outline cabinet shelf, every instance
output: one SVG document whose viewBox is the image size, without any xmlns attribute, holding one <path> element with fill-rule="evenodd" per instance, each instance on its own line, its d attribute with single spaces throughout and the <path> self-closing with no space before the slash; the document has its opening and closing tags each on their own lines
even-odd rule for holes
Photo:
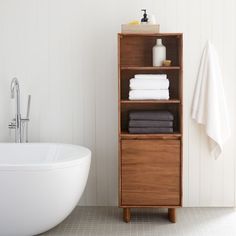
<svg viewBox="0 0 236 236">
<path fill-rule="evenodd" d="M 180 100 L 176 99 L 171 99 L 169 100 L 121 100 L 121 104 L 180 104 L 181 102 Z"/>
<path fill-rule="evenodd" d="M 182 68 L 179 66 L 172 66 L 166 67 L 162 66 L 158 67 L 148 66 L 121 66 L 121 70 L 131 70 L 140 71 L 138 70 L 144 71 L 142 70 L 150 71 L 154 71 L 169 70 L 179 70 Z"/>
<path fill-rule="evenodd" d="M 180 139 L 182 135 L 180 135 L 182 134 L 177 132 L 165 134 L 131 134 L 126 131 L 127 132 L 123 131 L 122 131 L 120 135 L 120 138 L 123 139 L 142 139 L 140 140 L 145 139 Z"/>
</svg>

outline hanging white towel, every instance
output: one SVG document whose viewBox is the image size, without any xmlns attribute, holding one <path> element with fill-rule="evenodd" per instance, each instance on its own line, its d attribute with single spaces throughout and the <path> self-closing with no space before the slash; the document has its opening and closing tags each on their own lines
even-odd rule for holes
<svg viewBox="0 0 236 236">
<path fill-rule="evenodd" d="M 192 118 L 198 123 L 204 125 L 205 131 L 210 141 L 210 150 L 216 159 L 221 153 L 223 149 L 223 145 L 230 135 L 230 129 L 229 124 L 228 113 L 226 105 L 224 92 L 222 80 L 222 76 L 217 53 L 213 45 L 209 41 L 204 50 L 201 61 L 197 80 L 194 95 L 192 107 Z"/>
<path fill-rule="evenodd" d="M 145 89 L 149 90 L 158 89 L 168 89 L 169 87 L 169 80 L 167 79 L 158 79 L 154 78 L 144 79 L 145 78 L 141 79 L 141 78 L 139 79 L 133 78 L 131 79 L 130 80 L 130 89 L 136 90 L 139 89 Z"/>
<path fill-rule="evenodd" d="M 156 100 L 162 99 L 166 100 L 169 99 L 169 90 L 132 90 L 130 91 L 129 92 L 129 99 L 132 100 L 153 100 L 151 99 Z"/>
</svg>

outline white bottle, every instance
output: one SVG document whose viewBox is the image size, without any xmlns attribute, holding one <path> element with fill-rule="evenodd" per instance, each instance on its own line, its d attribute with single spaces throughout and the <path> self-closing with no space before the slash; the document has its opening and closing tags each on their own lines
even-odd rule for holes
<svg viewBox="0 0 236 236">
<path fill-rule="evenodd" d="M 161 66 L 163 65 L 163 61 L 166 60 L 166 48 L 162 43 L 162 39 L 158 39 L 156 40 L 156 44 L 153 48 L 153 66 Z"/>
</svg>

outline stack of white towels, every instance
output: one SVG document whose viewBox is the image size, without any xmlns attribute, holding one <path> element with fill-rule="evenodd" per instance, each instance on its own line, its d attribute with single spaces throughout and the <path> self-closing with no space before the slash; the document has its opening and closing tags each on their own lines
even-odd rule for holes
<svg viewBox="0 0 236 236">
<path fill-rule="evenodd" d="M 130 83 L 129 88 L 130 86 L 129 96 L 129 100 L 158 100 L 162 99 L 167 100 L 169 99 L 169 81 L 166 74 L 137 74 L 133 77 L 135 78 L 130 79 Z"/>
</svg>

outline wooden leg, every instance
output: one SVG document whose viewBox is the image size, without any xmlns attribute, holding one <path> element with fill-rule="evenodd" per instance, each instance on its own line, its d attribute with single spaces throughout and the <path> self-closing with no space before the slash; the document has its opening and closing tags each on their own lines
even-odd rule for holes
<svg viewBox="0 0 236 236">
<path fill-rule="evenodd" d="M 176 223 L 176 209 L 174 208 L 169 208 L 168 211 L 168 217 L 170 222 L 175 223 Z"/>
<path fill-rule="evenodd" d="M 130 208 L 123 208 L 123 218 L 124 222 L 129 223 L 131 218 L 131 213 Z"/>
</svg>

